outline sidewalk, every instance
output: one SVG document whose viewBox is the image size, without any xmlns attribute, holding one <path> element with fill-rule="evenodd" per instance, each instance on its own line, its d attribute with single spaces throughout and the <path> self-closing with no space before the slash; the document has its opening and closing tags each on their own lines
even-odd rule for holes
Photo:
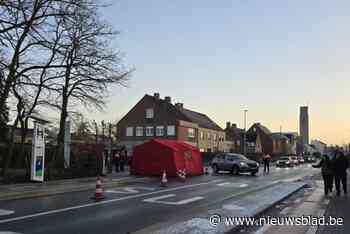
<svg viewBox="0 0 350 234">
<path fill-rule="evenodd" d="M 96 184 L 96 177 L 89 177 L 85 178 L 69 179 L 64 180 L 48 181 L 41 183 L 36 182 L 19 184 L 0 185 L 0 201 L 5 200 L 10 200 L 36 197 L 52 195 L 64 193 L 69 192 L 73 192 L 91 190 L 95 188 Z M 149 178 L 133 176 L 130 176 L 128 171 L 124 171 L 126 172 L 114 173 L 110 174 L 101 178 L 103 183 L 103 187 L 106 188 L 114 187 L 125 183 L 132 182 L 136 182 L 151 181 L 155 178 Z"/>
<path fill-rule="evenodd" d="M 350 233 L 350 196 L 346 197 L 342 194 L 340 195 L 342 196 L 338 197 L 334 194 L 326 210 L 325 215 L 327 219 L 330 216 L 338 218 L 338 217 L 342 217 L 344 221 L 343 225 L 341 226 L 327 226 L 321 227 L 317 230 L 317 234 L 326 234 L 330 233 L 335 234 L 346 234 Z M 347 185 L 349 191 L 350 181 L 350 177 L 348 172 Z"/>
</svg>

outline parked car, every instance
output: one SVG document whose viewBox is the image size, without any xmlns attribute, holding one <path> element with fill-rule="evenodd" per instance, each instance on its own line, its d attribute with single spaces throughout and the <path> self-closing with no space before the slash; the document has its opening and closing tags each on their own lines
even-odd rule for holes
<svg viewBox="0 0 350 234">
<path fill-rule="evenodd" d="M 316 158 L 312 156 L 305 156 L 306 161 L 305 159 L 305 161 L 311 163 L 312 163 L 316 162 Z"/>
<path fill-rule="evenodd" d="M 290 157 L 286 156 L 282 156 L 284 157 L 280 157 L 276 162 L 276 167 L 293 167 L 294 165 Z"/>
<path fill-rule="evenodd" d="M 305 161 L 303 157 L 299 156 L 298 158 L 299 164 L 305 163 Z"/>
<path fill-rule="evenodd" d="M 298 157 L 296 156 L 291 156 L 290 158 L 293 165 L 298 165 L 299 163 Z"/>
<path fill-rule="evenodd" d="M 247 173 L 247 172 L 254 176 L 259 170 L 259 163 L 256 162 L 252 160 L 247 159 L 246 157 L 240 154 L 226 153 L 220 153 L 214 157 L 211 163 L 214 172 L 217 173 L 220 171 L 230 171 L 232 174 L 237 175 L 240 173 Z"/>
</svg>

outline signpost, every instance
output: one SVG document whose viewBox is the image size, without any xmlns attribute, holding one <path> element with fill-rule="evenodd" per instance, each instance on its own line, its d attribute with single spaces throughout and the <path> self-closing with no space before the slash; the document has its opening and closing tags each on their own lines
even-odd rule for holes
<svg viewBox="0 0 350 234">
<path fill-rule="evenodd" d="M 69 168 L 70 166 L 70 145 L 71 141 L 70 126 L 70 121 L 69 117 L 68 117 L 65 123 L 65 127 L 64 144 L 64 166 L 65 168 Z"/>
<path fill-rule="evenodd" d="M 45 147 L 45 129 L 44 124 L 40 123 L 41 122 L 34 121 L 34 127 L 32 144 L 32 148 L 31 169 L 31 179 L 32 181 L 36 181 L 43 182 L 44 180 L 44 175 Z"/>
</svg>

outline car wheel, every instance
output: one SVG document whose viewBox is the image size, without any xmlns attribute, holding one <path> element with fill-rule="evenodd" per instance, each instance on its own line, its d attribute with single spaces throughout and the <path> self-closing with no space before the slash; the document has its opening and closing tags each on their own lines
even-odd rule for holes
<svg viewBox="0 0 350 234">
<path fill-rule="evenodd" d="M 218 169 L 217 165 L 214 164 L 212 167 L 212 168 L 214 172 L 214 173 L 218 173 L 219 169 Z"/>
<path fill-rule="evenodd" d="M 251 172 L 251 175 L 254 176 L 256 175 L 256 172 Z"/>
<path fill-rule="evenodd" d="M 232 169 L 232 174 L 235 175 L 239 175 L 239 168 L 236 166 L 235 165 Z"/>
</svg>

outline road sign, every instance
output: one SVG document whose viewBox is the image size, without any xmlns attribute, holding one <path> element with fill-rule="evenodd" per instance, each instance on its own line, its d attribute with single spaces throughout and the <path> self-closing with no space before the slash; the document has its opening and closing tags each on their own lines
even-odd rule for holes
<svg viewBox="0 0 350 234">
<path fill-rule="evenodd" d="M 45 147 L 45 128 L 43 124 L 38 122 L 34 122 L 34 127 L 32 144 L 32 148 L 31 169 L 31 179 L 32 181 L 36 181 L 43 182 L 44 180 L 44 175 Z"/>
</svg>

